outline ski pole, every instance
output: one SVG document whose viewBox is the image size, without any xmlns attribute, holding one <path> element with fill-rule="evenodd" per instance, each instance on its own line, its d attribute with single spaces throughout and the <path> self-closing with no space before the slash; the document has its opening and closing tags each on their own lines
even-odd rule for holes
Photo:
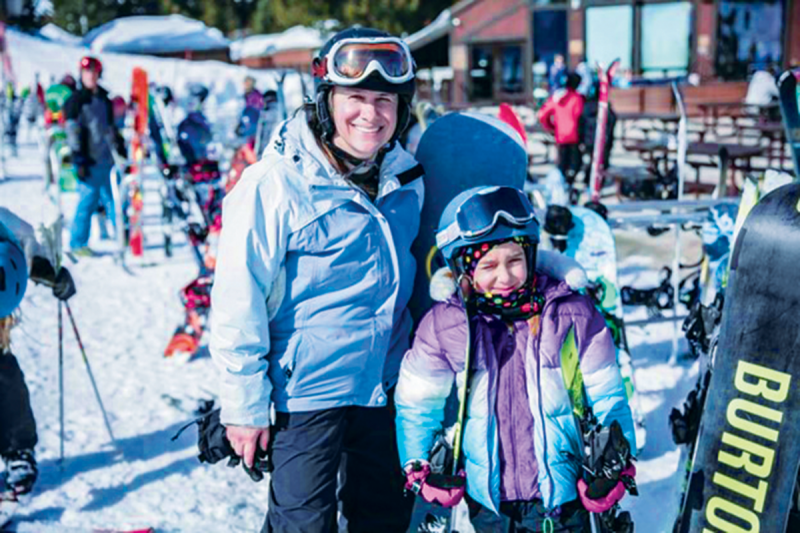
<svg viewBox="0 0 800 533">
<path fill-rule="evenodd" d="M 64 415 L 64 391 L 63 368 L 63 318 L 62 301 L 58 301 L 58 343 L 59 347 L 58 368 L 59 394 L 59 411 L 60 433 L 60 447 L 59 464 L 63 471 L 64 449 L 65 434 Z"/>
<path fill-rule="evenodd" d="M 70 307 L 68 303 L 64 302 L 72 327 L 74 333 L 85 365 L 97 400 L 101 410 L 107 431 L 113 444 L 116 446 L 116 441 L 113 434 L 106 410 L 105 409 L 94 378 L 85 349 L 82 342 Z"/>
</svg>

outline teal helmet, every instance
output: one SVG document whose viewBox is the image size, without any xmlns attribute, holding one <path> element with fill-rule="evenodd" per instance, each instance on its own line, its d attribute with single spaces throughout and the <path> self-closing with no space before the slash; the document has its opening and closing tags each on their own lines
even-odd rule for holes
<svg viewBox="0 0 800 533">
<path fill-rule="evenodd" d="M 525 236 L 532 245 L 538 245 L 540 238 L 540 227 L 532 206 L 526 195 L 517 188 L 505 186 L 480 186 L 463 191 L 447 204 L 440 219 L 436 237 L 437 246 L 447 262 L 452 266 L 457 250 L 465 246 Z"/>
</svg>

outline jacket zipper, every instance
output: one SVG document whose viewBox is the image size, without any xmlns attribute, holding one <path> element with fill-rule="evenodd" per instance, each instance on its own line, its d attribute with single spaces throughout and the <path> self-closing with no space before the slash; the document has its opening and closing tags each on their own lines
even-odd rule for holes
<svg viewBox="0 0 800 533">
<path fill-rule="evenodd" d="M 540 320 L 540 326 L 534 339 L 534 351 L 537 355 L 537 387 L 538 405 L 540 420 L 542 426 L 543 442 L 544 446 L 543 453 L 544 455 L 543 460 L 544 466 L 550 486 L 549 501 L 544 503 L 547 510 L 551 510 L 550 507 L 554 497 L 555 490 L 553 478 L 550 469 L 548 457 L 547 436 L 547 427 L 543 410 L 542 401 L 541 362 L 541 355 L 539 352 L 543 327 Z M 558 295 L 545 305 L 542 310 L 541 315 L 543 318 L 552 306 L 554 302 L 562 298 L 567 295 Z M 544 492 L 541 496 L 544 497 Z"/>
<path fill-rule="evenodd" d="M 514 482 L 516 499 L 521 498 L 521 489 L 519 483 L 519 478 L 516 474 L 519 462 L 515 445 L 514 444 L 517 436 L 516 425 L 512 423 L 511 425 L 512 433 L 511 444 L 512 450 L 511 450 L 514 463 Z M 513 343 L 511 357 L 513 357 L 516 346 L 515 345 L 515 338 L 512 334 L 513 326 L 509 324 L 509 333 L 506 337 Z M 511 405 L 511 421 L 515 419 L 515 410 L 516 402 L 512 400 Z M 512 382 L 511 390 L 513 391 L 513 384 Z M 513 378 L 513 371 L 512 373 L 512 380 Z"/>
</svg>

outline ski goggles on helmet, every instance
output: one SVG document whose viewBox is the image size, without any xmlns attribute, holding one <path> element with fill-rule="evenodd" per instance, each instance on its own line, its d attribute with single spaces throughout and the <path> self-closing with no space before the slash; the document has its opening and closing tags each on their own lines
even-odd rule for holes
<svg viewBox="0 0 800 533">
<path fill-rule="evenodd" d="M 101 62 L 97 59 L 90 56 L 86 56 L 81 59 L 80 64 L 80 70 L 91 70 L 101 76 L 103 68 Z"/>
<path fill-rule="evenodd" d="M 498 186 L 482 190 L 465 200 L 457 209 L 454 222 L 436 235 L 437 247 L 441 249 L 460 238 L 471 240 L 479 238 L 491 232 L 501 220 L 510 226 L 522 228 L 536 218 L 529 201 L 522 192 L 515 188 L 511 187 Z"/>
<path fill-rule="evenodd" d="M 350 86 L 359 84 L 374 72 L 378 71 L 386 81 L 395 84 L 406 83 L 414 78 L 414 60 L 408 47 L 402 40 L 392 37 L 345 39 L 334 44 L 326 56 L 315 60 L 312 68 L 313 76 L 324 79 L 336 85 Z"/>
</svg>

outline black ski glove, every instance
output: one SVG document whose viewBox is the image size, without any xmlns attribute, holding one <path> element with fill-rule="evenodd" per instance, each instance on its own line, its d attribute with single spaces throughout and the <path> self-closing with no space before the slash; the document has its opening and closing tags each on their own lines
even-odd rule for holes
<svg viewBox="0 0 800 533">
<path fill-rule="evenodd" d="M 74 281 L 69 271 L 65 267 L 61 267 L 55 279 L 55 283 L 52 290 L 55 297 L 62 301 L 66 301 L 70 298 L 75 295 L 76 291 Z"/>
<path fill-rule="evenodd" d="M 263 480 L 264 474 L 272 471 L 272 466 L 269 457 L 269 451 L 265 452 L 257 448 L 253 469 L 248 468 L 242 459 L 236 455 L 226 435 L 226 428 L 221 424 L 220 417 L 221 410 L 218 408 L 202 416 L 181 429 L 171 440 L 176 440 L 182 431 L 195 422 L 198 426 L 198 448 L 200 452 L 197 458 L 202 462 L 214 464 L 228 457 L 228 467 L 236 467 L 241 463 L 244 470 L 255 483 Z"/>
<path fill-rule="evenodd" d="M 636 495 L 638 491 L 632 477 L 623 474 L 631 465 L 632 458 L 630 444 L 625 437 L 618 421 L 613 421 L 609 427 L 602 430 L 595 436 L 595 449 L 602 451 L 590 466 L 595 473 L 595 477 L 588 485 L 587 496 L 593 499 L 599 499 L 606 495 L 621 481 L 632 495 Z"/>
<path fill-rule="evenodd" d="M 34 256 L 31 269 L 30 277 L 34 282 L 43 284 L 52 287 L 53 295 L 60 300 L 65 301 L 72 297 L 76 292 L 75 284 L 68 270 L 64 267 L 60 268 L 57 274 L 53 266 L 50 261 L 40 256 Z"/>
</svg>

